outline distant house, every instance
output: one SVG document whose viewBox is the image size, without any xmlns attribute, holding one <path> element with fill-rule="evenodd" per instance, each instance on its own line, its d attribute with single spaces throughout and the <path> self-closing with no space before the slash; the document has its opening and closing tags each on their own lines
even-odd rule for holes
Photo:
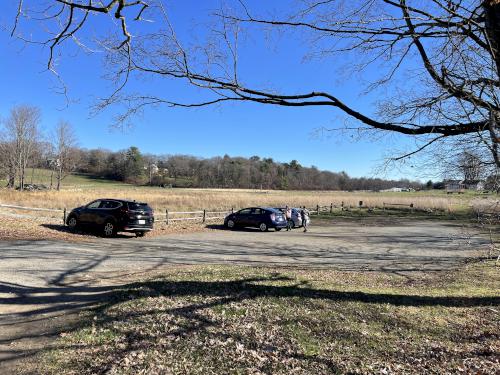
<svg viewBox="0 0 500 375">
<path fill-rule="evenodd" d="M 448 194 L 457 193 L 464 193 L 466 190 L 481 191 L 485 189 L 485 182 L 481 180 L 449 180 L 445 182 L 445 189 Z"/>
<path fill-rule="evenodd" d="M 382 190 L 384 192 L 402 192 L 402 188 L 397 187 L 393 187 L 393 188 Z"/>
<path fill-rule="evenodd" d="M 465 192 L 465 190 L 483 191 L 485 187 L 485 182 L 480 180 L 449 180 L 445 182 L 445 189 L 448 194 L 457 193 L 461 194 Z"/>
<path fill-rule="evenodd" d="M 447 194 L 451 194 L 455 193 L 459 194 L 463 194 L 467 188 L 463 181 L 459 180 L 448 180 L 446 181 L 445 182 L 445 190 Z"/>
<path fill-rule="evenodd" d="M 154 174 L 158 174 L 159 170 L 158 166 L 155 164 L 151 164 L 150 169 L 151 167 L 151 172 Z"/>
<path fill-rule="evenodd" d="M 382 190 L 380 191 L 385 192 L 413 192 L 416 190 L 412 188 L 407 188 L 393 187 L 393 188 Z"/>
<path fill-rule="evenodd" d="M 485 189 L 485 182 L 480 180 L 475 180 L 471 181 L 464 181 L 464 185 L 465 184 L 467 189 L 470 190 L 481 191 Z"/>
<path fill-rule="evenodd" d="M 158 174 L 159 170 L 158 166 L 155 164 L 151 164 L 147 165 L 144 165 L 143 169 L 146 170 L 150 169 L 151 174 L 156 175 L 154 174 Z"/>
</svg>

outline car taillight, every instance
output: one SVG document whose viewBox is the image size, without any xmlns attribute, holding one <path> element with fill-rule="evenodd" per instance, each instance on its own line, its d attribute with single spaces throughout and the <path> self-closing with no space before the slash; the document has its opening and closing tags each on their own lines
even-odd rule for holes
<svg viewBox="0 0 500 375">
<path fill-rule="evenodd" d="M 271 220 L 275 221 L 276 217 L 275 213 L 272 213 L 270 216 Z"/>
</svg>

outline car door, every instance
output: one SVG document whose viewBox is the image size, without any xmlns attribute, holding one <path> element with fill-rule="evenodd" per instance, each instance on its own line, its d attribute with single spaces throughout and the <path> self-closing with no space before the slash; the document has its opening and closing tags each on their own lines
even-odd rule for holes
<svg viewBox="0 0 500 375">
<path fill-rule="evenodd" d="M 100 206 L 101 202 L 101 200 L 97 200 L 90 203 L 82 209 L 78 220 L 79 220 L 81 224 L 86 225 L 91 225 L 93 222 L 93 217 L 95 213 L 95 210 Z"/>
<path fill-rule="evenodd" d="M 235 223 L 239 226 L 248 226 L 250 221 L 250 219 L 251 209 L 249 208 L 245 209 L 243 209 L 237 212 L 235 216 Z"/>
<path fill-rule="evenodd" d="M 92 220 L 94 224 L 99 226 L 104 224 L 106 220 L 111 217 L 115 220 L 117 219 L 114 214 L 116 209 L 121 206 L 121 203 L 113 200 L 102 200 L 98 208 L 93 209 L 92 216 Z"/>
<path fill-rule="evenodd" d="M 104 220 L 107 215 L 108 215 L 109 211 L 109 201 L 107 200 L 101 200 L 99 206 L 97 207 L 96 208 L 94 204 L 92 207 L 89 207 L 89 214 L 88 212 L 90 225 L 99 226 L 103 224 L 104 224 Z"/>
<path fill-rule="evenodd" d="M 264 216 L 266 212 L 266 211 L 260 208 L 253 208 L 251 214 L 249 218 L 249 222 L 248 226 L 258 227 L 262 222 L 265 222 Z"/>
</svg>

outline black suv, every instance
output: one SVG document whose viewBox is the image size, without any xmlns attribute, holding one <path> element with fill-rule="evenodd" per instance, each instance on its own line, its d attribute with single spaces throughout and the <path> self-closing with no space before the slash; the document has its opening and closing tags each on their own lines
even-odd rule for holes
<svg viewBox="0 0 500 375">
<path fill-rule="evenodd" d="M 273 228 L 277 231 L 279 231 L 287 226 L 287 223 L 285 217 L 282 212 L 273 208 L 265 207 L 254 207 L 250 208 L 246 208 L 231 214 L 226 217 L 224 222 L 225 228 L 234 229 L 238 227 L 253 227 L 258 228 L 263 232 L 268 230 L 268 228 Z"/>
<path fill-rule="evenodd" d="M 143 236 L 148 231 L 153 230 L 154 217 L 152 208 L 146 203 L 141 203 L 134 201 L 111 199 L 98 199 L 84 206 L 78 207 L 72 210 L 67 217 L 66 223 L 72 230 L 81 227 L 87 227 L 96 228 L 101 231 L 104 236 L 109 237 L 114 236 L 118 231 L 134 232 L 138 237 Z"/>
</svg>

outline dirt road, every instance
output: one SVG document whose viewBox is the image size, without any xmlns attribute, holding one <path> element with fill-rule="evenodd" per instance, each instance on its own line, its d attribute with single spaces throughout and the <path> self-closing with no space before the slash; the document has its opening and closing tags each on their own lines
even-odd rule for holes
<svg viewBox="0 0 500 375">
<path fill-rule="evenodd" d="M 213 264 L 230 263 L 263 266 L 332 267 L 345 270 L 377 270 L 386 272 L 409 273 L 416 271 L 437 271 L 454 267 L 466 258 L 477 256 L 478 250 L 486 241 L 479 237 L 465 238 L 461 226 L 454 222 L 430 221 L 394 221 L 385 223 L 347 222 L 313 226 L 307 234 L 299 230 L 261 233 L 255 230 L 233 231 L 222 230 L 139 239 L 133 238 L 97 239 L 88 243 L 73 243 L 53 241 L 0 241 L 0 374 L 9 371 L 17 358 L 37 352 L 59 332 L 59 327 L 67 324 L 69 316 L 106 298 L 112 288 L 147 271 L 160 270 L 165 266 L 188 264 Z"/>
</svg>

